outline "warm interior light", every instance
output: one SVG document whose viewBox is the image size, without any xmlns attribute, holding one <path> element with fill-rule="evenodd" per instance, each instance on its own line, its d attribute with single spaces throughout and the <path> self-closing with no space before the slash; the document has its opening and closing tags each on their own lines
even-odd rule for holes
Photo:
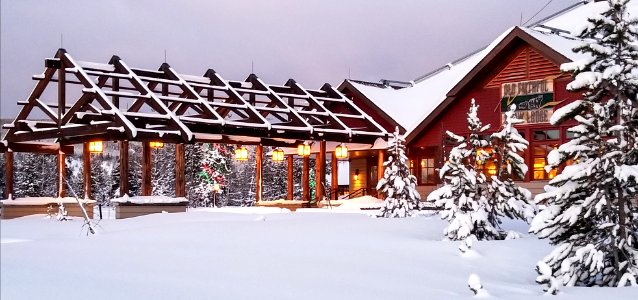
<svg viewBox="0 0 638 300">
<path fill-rule="evenodd" d="M 164 143 L 162 142 L 153 141 L 149 142 L 149 144 L 150 148 L 154 148 L 157 149 L 162 148 L 164 147 Z"/>
<path fill-rule="evenodd" d="M 356 169 L 354 175 L 354 179 L 355 181 L 359 181 L 359 169 Z"/>
<path fill-rule="evenodd" d="M 410 168 L 413 168 L 414 166 L 414 161 L 412 160 L 410 160 Z"/>
<path fill-rule="evenodd" d="M 424 159 L 422 159 L 420 163 L 421 167 L 424 168 L 426 167 L 426 160 Z"/>
<path fill-rule="evenodd" d="M 307 143 L 303 143 L 298 146 L 298 155 L 301 156 L 310 156 L 310 145 Z"/>
<path fill-rule="evenodd" d="M 345 144 L 341 144 L 337 146 L 335 150 L 335 156 L 339 159 L 344 159 L 348 157 L 348 149 L 346 145 Z"/>
<path fill-rule="evenodd" d="M 241 146 L 238 148 L 236 148 L 235 153 L 235 159 L 239 161 L 246 161 L 248 158 L 248 151 L 246 147 L 245 146 Z"/>
<path fill-rule="evenodd" d="M 89 143 L 89 152 L 92 153 L 102 153 L 103 151 L 103 145 L 102 141 L 93 141 Z"/>
<path fill-rule="evenodd" d="M 275 162 L 282 162 L 284 159 L 284 151 L 278 148 L 277 148 L 272 151 L 272 160 Z"/>
<path fill-rule="evenodd" d="M 219 183 L 215 183 L 213 186 L 213 190 L 217 193 L 219 193 L 220 189 L 220 187 Z"/>
</svg>

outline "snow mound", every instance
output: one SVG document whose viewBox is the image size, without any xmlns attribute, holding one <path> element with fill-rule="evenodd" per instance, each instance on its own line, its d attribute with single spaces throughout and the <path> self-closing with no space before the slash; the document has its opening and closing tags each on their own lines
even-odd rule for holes
<svg viewBox="0 0 638 300">
<path fill-rule="evenodd" d="M 76 198 L 70 197 L 59 198 L 51 197 L 25 197 L 23 198 L 9 199 L 0 201 L 4 205 L 43 205 L 63 203 L 64 204 L 72 204 L 77 203 Z M 96 200 L 81 199 L 82 204 L 92 203 L 96 203 Z"/>
<path fill-rule="evenodd" d="M 379 209 L 383 206 L 384 201 L 378 198 L 371 196 L 370 195 L 354 198 L 348 200 L 344 200 L 330 201 L 334 205 L 339 205 L 334 209 L 348 209 L 352 210 L 352 209 L 356 210 L 367 209 Z"/>
<path fill-rule="evenodd" d="M 130 197 L 127 195 L 123 195 L 125 196 L 119 198 L 115 198 L 110 201 L 113 203 L 120 203 L 143 204 L 171 204 L 184 203 L 188 203 L 188 199 L 183 197 L 177 197 L 177 198 L 162 196 L 138 196 Z"/>
<path fill-rule="evenodd" d="M 230 207 L 210 208 L 198 208 L 190 209 L 190 211 L 199 212 L 224 213 L 245 214 L 271 214 L 292 213 L 289 209 L 284 208 L 272 207 L 236 207 L 228 206 Z"/>
</svg>

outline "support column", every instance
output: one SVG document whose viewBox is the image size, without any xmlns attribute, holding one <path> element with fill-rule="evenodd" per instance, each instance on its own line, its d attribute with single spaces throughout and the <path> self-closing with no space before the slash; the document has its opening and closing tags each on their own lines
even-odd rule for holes
<svg viewBox="0 0 638 300">
<path fill-rule="evenodd" d="M 383 178 L 384 174 L 384 154 L 385 154 L 384 150 L 378 150 L 378 156 L 377 154 L 378 159 L 377 166 L 377 182 L 378 182 Z M 384 198 L 381 192 L 378 192 L 377 198 Z"/>
<path fill-rule="evenodd" d="M 261 144 L 256 146 L 256 152 L 256 202 L 258 202 L 262 201 L 262 165 L 263 151 L 263 147 Z"/>
<path fill-rule="evenodd" d="M 119 189 L 120 187 L 119 194 L 121 196 L 128 195 L 130 187 L 129 182 L 129 141 L 119 141 L 119 149 L 120 157 L 119 155 L 120 168 Z"/>
<path fill-rule="evenodd" d="M 323 199 L 324 195 L 325 171 L 326 142 L 322 140 L 320 143 L 320 149 L 317 155 L 316 160 L 316 185 L 315 187 L 316 191 L 315 195 L 317 201 L 321 201 Z"/>
<path fill-rule="evenodd" d="M 5 162 L 5 190 L 4 197 L 5 199 L 14 198 L 14 191 L 13 187 L 14 181 L 14 153 L 8 149 L 4 154 Z"/>
<path fill-rule="evenodd" d="M 61 149 L 61 144 L 60 146 L 60 150 L 58 150 L 57 157 L 56 169 L 57 179 L 58 188 L 57 189 L 57 197 L 60 198 L 66 197 L 65 180 L 66 173 L 65 162 L 65 154 Z"/>
<path fill-rule="evenodd" d="M 91 155 L 89 146 L 89 142 L 85 142 L 83 145 L 83 193 L 85 199 L 92 199 L 91 188 Z"/>
<path fill-rule="evenodd" d="M 310 160 L 309 156 L 304 156 L 303 158 L 303 162 L 302 183 L 302 200 L 307 201 L 311 200 L 310 199 L 310 186 L 309 182 L 310 164 Z"/>
<path fill-rule="evenodd" d="M 287 168 L 287 199 L 289 200 L 293 200 L 294 198 L 294 168 L 294 163 L 293 159 L 294 159 L 293 155 L 288 155 L 287 158 L 288 167 Z"/>
<path fill-rule="evenodd" d="M 185 155 L 184 144 L 176 144 L 175 147 L 175 190 L 175 197 L 186 197 L 185 176 Z"/>
<path fill-rule="evenodd" d="M 330 193 L 331 197 L 332 200 L 336 200 L 338 197 L 337 193 L 338 187 L 338 159 L 336 155 L 336 152 L 332 152 L 331 169 L 331 189 Z"/>
<path fill-rule="evenodd" d="M 141 196 L 152 196 L 152 184 L 151 180 L 152 174 L 152 155 L 150 146 L 149 142 L 146 141 L 142 143 L 142 173 Z"/>
</svg>

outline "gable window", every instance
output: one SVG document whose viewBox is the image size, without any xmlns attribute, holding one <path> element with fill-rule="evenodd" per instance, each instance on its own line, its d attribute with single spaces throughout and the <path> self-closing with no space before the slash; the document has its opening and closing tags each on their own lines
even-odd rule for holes
<svg viewBox="0 0 638 300">
<path fill-rule="evenodd" d="M 420 161 L 420 180 L 421 184 L 436 184 L 436 173 L 435 162 L 434 158 L 421 158 Z"/>
</svg>

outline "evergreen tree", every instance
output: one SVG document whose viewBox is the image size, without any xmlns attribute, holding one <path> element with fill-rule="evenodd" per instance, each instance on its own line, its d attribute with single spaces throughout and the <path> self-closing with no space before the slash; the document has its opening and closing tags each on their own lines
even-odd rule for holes
<svg viewBox="0 0 638 300">
<path fill-rule="evenodd" d="M 572 162 L 548 184 L 545 193 L 538 195 L 535 199 L 537 203 L 546 203 L 547 207 L 534 218 L 530 231 L 558 246 L 536 266 L 540 275 L 537 282 L 550 285 L 548 290 L 555 293 L 558 285 L 588 285 L 623 286 L 631 282 L 635 283 L 638 273 L 638 217 L 636 213 L 636 180 L 638 173 L 636 162 L 636 82 L 636 77 L 638 57 L 636 19 L 630 19 L 625 9 L 626 1 L 609 0 L 609 9 L 600 15 L 589 19 L 589 25 L 579 36 L 587 42 L 573 50 L 592 57 L 583 61 L 565 64 L 560 68 L 574 73 L 574 81 L 567 86 L 571 90 L 586 89 L 582 100 L 576 101 L 556 111 L 550 122 L 556 125 L 572 118 L 579 124 L 568 129 L 574 134 L 574 138 L 548 154 L 549 168 L 556 168 L 565 163 Z"/>
<path fill-rule="evenodd" d="M 531 203 L 531 191 L 519 186 L 514 182 L 514 178 L 523 178 L 527 172 L 528 168 L 524 160 L 518 153 L 526 150 L 529 144 L 518 132 L 514 125 L 524 122 L 514 116 L 516 106 L 512 105 L 509 111 L 505 113 L 506 119 L 501 130 L 491 135 L 493 147 L 493 151 L 496 157 L 495 162 L 497 166 L 497 172 L 496 176 L 492 176 L 489 186 L 490 199 L 493 201 L 492 208 L 496 210 L 497 214 L 526 221 L 534 216 L 534 207 Z"/>
<path fill-rule="evenodd" d="M 443 232 L 446 238 L 452 240 L 471 240 L 473 236 L 478 239 L 490 239 L 500 237 L 496 227 L 499 221 L 497 215 L 488 202 L 487 193 L 486 179 L 483 173 L 477 171 L 477 167 L 483 164 L 490 156 L 484 149 L 489 145 L 480 135 L 489 129 L 489 125 L 483 126 L 478 116 L 478 107 L 473 99 L 468 113 L 469 145 L 465 137 L 459 136 L 448 131 L 448 136 L 456 141 L 456 146 L 449 152 L 449 158 L 439 172 L 443 186 L 429 194 L 427 200 L 432 202 L 437 207 L 443 209 L 441 217 L 450 223 Z"/>
<path fill-rule="evenodd" d="M 5 164 L 4 155 L 2 154 L 0 154 L 0 196 L 4 196 L 5 194 L 5 178 L 4 180 L 6 167 Z M 7 195 L 6 195 L 7 197 L 9 196 Z"/>
<path fill-rule="evenodd" d="M 20 197 L 44 197 L 42 196 L 55 197 L 57 189 L 56 181 L 51 179 L 56 177 L 55 171 L 56 165 L 55 156 L 31 153 L 14 153 L 15 162 L 14 177 L 14 186 L 15 198 Z"/>
<path fill-rule="evenodd" d="M 386 162 L 384 162 L 384 176 L 378 183 L 376 189 L 386 196 L 384 203 L 378 214 L 379 217 L 406 217 L 411 215 L 413 209 L 418 209 L 420 205 L 420 195 L 416 189 L 416 177 L 410 174 L 407 158 L 405 154 L 404 138 L 400 136 L 398 126 L 390 139 L 387 151 L 388 157 Z"/>
<path fill-rule="evenodd" d="M 175 144 L 164 144 L 164 147 L 156 149 L 151 149 L 152 153 L 151 155 L 152 167 L 152 195 L 158 195 L 170 197 L 174 197 L 175 193 Z"/>
<path fill-rule="evenodd" d="M 141 143 L 133 142 L 129 142 L 129 161 L 128 159 L 129 167 L 129 174 L 128 178 L 129 184 L 129 196 L 137 196 L 141 195 L 141 184 L 142 180 L 141 176 L 142 172 L 141 164 L 142 156 L 142 147 Z"/>
<path fill-rule="evenodd" d="M 287 196 L 287 164 L 285 160 L 281 162 L 274 162 L 268 154 L 263 158 L 262 177 L 263 199 L 270 200 L 285 199 Z M 264 147 L 264 153 L 270 153 L 276 148 L 272 147 Z"/>
<path fill-rule="evenodd" d="M 68 190 L 69 186 L 71 187 L 76 194 L 80 197 L 82 197 L 83 185 L 83 168 L 82 159 L 80 155 L 67 155 L 65 164 L 66 166 L 66 180 L 69 184 L 64 186 L 67 190 L 67 195 L 72 197 L 73 193 Z"/>
</svg>

